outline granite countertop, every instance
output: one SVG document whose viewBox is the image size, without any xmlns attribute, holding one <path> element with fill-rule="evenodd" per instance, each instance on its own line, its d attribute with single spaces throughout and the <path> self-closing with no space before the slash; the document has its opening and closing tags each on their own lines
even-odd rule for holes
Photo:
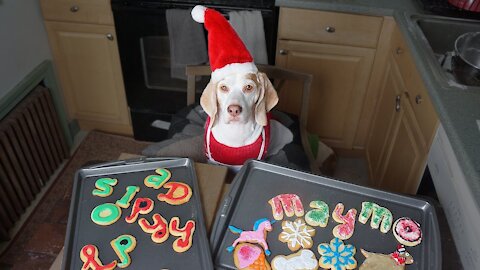
<svg viewBox="0 0 480 270">
<path fill-rule="evenodd" d="M 415 23 L 410 17 L 423 14 L 419 1 L 415 0 L 403 0 L 399 1 L 381 0 L 276 0 L 276 5 L 282 7 L 291 7 L 353 13 L 378 16 L 393 16 L 407 43 L 436 110 L 440 121 L 446 132 L 473 196 L 476 200 L 476 207 L 480 209 L 480 87 L 473 87 L 468 89 L 452 82 L 442 83 L 441 74 L 435 71 L 437 63 L 435 58 L 416 29 Z"/>
</svg>

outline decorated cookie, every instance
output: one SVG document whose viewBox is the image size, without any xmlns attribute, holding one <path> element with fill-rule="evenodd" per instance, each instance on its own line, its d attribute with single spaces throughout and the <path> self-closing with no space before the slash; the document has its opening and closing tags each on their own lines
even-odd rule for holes
<svg viewBox="0 0 480 270">
<path fill-rule="evenodd" d="M 96 189 L 92 191 L 92 195 L 102 197 L 106 197 L 110 196 L 113 192 L 113 186 L 115 186 L 118 182 L 118 180 L 113 178 L 101 178 L 97 180 L 96 179 L 95 185 Z"/>
<path fill-rule="evenodd" d="M 344 245 L 343 241 L 337 238 L 333 238 L 328 245 L 328 243 L 323 243 L 318 246 L 318 251 L 321 256 L 319 260 L 319 266 L 325 269 L 337 270 L 356 269 L 357 263 L 354 257 L 356 252 L 356 248 L 352 245 Z"/>
<path fill-rule="evenodd" d="M 271 269 L 269 264 L 262 249 L 256 245 L 248 243 L 239 243 L 235 248 L 233 255 L 235 265 L 238 269 L 243 270 L 269 270 Z"/>
<path fill-rule="evenodd" d="M 278 237 L 279 241 L 283 242 L 288 244 L 288 248 L 292 251 L 296 251 L 301 248 L 305 248 L 308 249 L 312 247 L 313 243 L 312 237 L 315 235 L 315 229 L 307 225 L 301 218 L 298 218 L 294 221 L 282 221 L 282 231 Z"/>
<path fill-rule="evenodd" d="M 302 217 L 304 214 L 304 209 L 301 201 L 298 195 L 294 194 L 281 194 L 274 197 L 268 201 L 272 208 L 272 213 L 275 220 L 282 220 L 284 211 L 287 217 L 291 217 L 295 214 L 298 217 Z"/>
<path fill-rule="evenodd" d="M 131 259 L 129 253 L 133 251 L 135 248 L 137 243 L 135 237 L 134 237 L 130 235 L 122 235 L 110 241 L 110 244 L 120 260 L 120 262 L 116 265 L 120 268 L 124 268 L 128 267 L 131 263 Z"/>
<path fill-rule="evenodd" d="M 121 214 L 122 213 L 120 208 L 115 204 L 111 203 L 106 203 L 99 205 L 94 208 L 91 213 L 91 220 L 95 223 L 99 225 L 106 226 L 110 225 L 114 223 L 120 218 Z"/>
<path fill-rule="evenodd" d="M 193 236 L 195 229 L 195 221 L 191 220 L 188 220 L 183 228 L 180 227 L 180 221 L 178 217 L 173 217 L 170 221 L 169 226 L 169 230 L 171 235 L 180 237 L 173 242 L 173 249 L 177 252 L 184 252 L 188 250 L 191 246 L 193 241 Z"/>
<path fill-rule="evenodd" d="M 405 249 L 403 245 L 399 245 L 396 251 L 388 255 L 369 252 L 366 251 L 361 248 L 361 252 L 366 258 L 362 264 L 359 269 L 362 270 L 379 270 L 388 269 L 401 270 L 405 269 L 405 266 L 414 262 L 413 258 Z"/>
<path fill-rule="evenodd" d="M 90 245 L 86 245 L 81 249 L 80 253 L 80 257 L 83 263 L 82 269 L 103 270 L 110 270 L 115 268 L 117 264 L 117 261 L 113 261 L 107 265 L 103 265 L 99 258 L 99 253 L 97 247 L 94 245 L 88 244 Z"/>
<path fill-rule="evenodd" d="M 386 208 L 380 206 L 372 202 L 362 202 L 362 209 L 358 219 L 362 224 L 365 224 L 371 216 L 370 226 L 374 229 L 378 229 L 380 226 L 380 231 L 383 233 L 387 233 L 391 229 L 393 221 L 393 216 L 391 212 Z"/>
<path fill-rule="evenodd" d="M 124 208 L 128 208 L 130 205 L 130 203 L 133 198 L 140 190 L 141 189 L 137 186 L 127 186 L 126 188 L 126 192 L 122 198 L 116 201 L 116 203 L 119 207 Z"/>
<path fill-rule="evenodd" d="M 151 212 L 153 210 L 154 206 L 154 201 L 149 198 L 137 198 L 133 204 L 131 214 L 124 219 L 128 223 L 132 223 L 136 222 L 137 219 L 140 214 L 147 214 Z"/>
<path fill-rule="evenodd" d="M 310 202 L 309 206 L 314 209 L 307 212 L 305 216 L 305 220 L 308 225 L 315 226 L 326 227 L 328 223 L 329 215 L 330 217 L 329 211 L 329 207 L 325 202 L 317 200 L 318 201 L 314 201 Z"/>
<path fill-rule="evenodd" d="M 229 229 L 232 233 L 239 234 L 239 236 L 227 249 L 228 252 L 232 252 L 237 244 L 244 242 L 259 244 L 262 246 L 266 255 L 270 255 L 270 251 L 268 245 L 266 241 L 267 232 L 270 232 L 272 229 L 272 222 L 266 218 L 258 219 L 254 224 L 252 231 L 244 231 L 234 226 L 229 225 Z"/>
<path fill-rule="evenodd" d="M 410 218 L 406 217 L 398 218 L 393 225 L 393 233 L 398 242 L 404 245 L 409 246 L 415 246 L 421 243 L 422 239 L 422 232 L 420 226 L 417 222 Z"/>
<path fill-rule="evenodd" d="M 171 173 L 168 169 L 160 168 L 155 170 L 155 172 L 159 175 L 150 175 L 145 178 L 144 181 L 145 186 L 150 187 L 156 189 L 158 189 L 164 185 L 171 177 Z"/>
<path fill-rule="evenodd" d="M 272 260 L 271 265 L 273 270 L 318 270 L 318 263 L 314 253 L 310 250 L 306 249 L 302 249 L 296 253 L 287 256 L 279 255 Z"/>
<path fill-rule="evenodd" d="M 165 188 L 169 189 L 167 193 L 166 194 L 162 194 L 162 193 L 157 196 L 160 201 L 163 201 L 169 203 L 167 204 L 175 205 L 179 205 L 188 202 L 192 195 L 192 191 L 189 185 L 179 182 L 169 182 L 165 184 L 164 185 Z"/>
<path fill-rule="evenodd" d="M 151 234 L 151 238 L 153 242 L 158 243 L 162 243 L 168 239 L 169 235 L 168 227 L 168 223 L 167 220 L 157 213 L 155 213 L 152 218 L 153 218 L 153 223 L 151 224 L 144 218 L 140 218 L 138 222 L 143 231 Z"/>
<path fill-rule="evenodd" d="M 342 224 L 335 226 L 333 230 L 333 235 L 341 240 L 345 240 L 350 238 L 353 234 L 355 225 L 355 221 L 357 212 L 356 209 L 351 209 L 343 216 L 344 206 L 342 203 L 338 203 L 335 208 L 332 214 L 333 219 L 337 222 Z"/>
</svg>

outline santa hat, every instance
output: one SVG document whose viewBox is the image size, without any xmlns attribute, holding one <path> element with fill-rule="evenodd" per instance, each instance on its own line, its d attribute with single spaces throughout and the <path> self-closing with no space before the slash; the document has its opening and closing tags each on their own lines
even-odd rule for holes
<svg viewBox="0 0 480 270">
<path fill-rule="evenodd" d="M 193 8 L 191 14 L 193 19 L 198 22 L 204 24 L 208 32 L 208 47 L 211 70 L 212 70 L 211 78 L 213 82 L 217 82 L 223 78 L 231 74 L 242 73 L 257 72 L 257 68 L 254 63 L 251 55 L 238 35 L 227 20 L 216 10 L 199 5 L 198 5 Z"/>
</svg>

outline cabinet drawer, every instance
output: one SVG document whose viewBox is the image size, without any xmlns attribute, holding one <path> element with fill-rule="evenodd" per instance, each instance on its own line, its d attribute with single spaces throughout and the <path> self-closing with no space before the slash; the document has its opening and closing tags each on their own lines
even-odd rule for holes
<svg viewBox="0 0 480 270">
<path fill-rule="evenodd" d="M 312 10 L 289 8 L 281 8 L 280 13 L 278 39 L 306 41 L 332 44 L 349 45 L 353 46 L 374 48 L 376 47 L 383 21 L 383 17 L 376 17 Z"/>
<path fill-rule="evenodd" d="M 43 15 L 45 20 L 58 21 L 64 21 L 86 23 L 97 24 L 114 25 L 112 12 L 109 0 L 40 0 Z"/>
</svg>

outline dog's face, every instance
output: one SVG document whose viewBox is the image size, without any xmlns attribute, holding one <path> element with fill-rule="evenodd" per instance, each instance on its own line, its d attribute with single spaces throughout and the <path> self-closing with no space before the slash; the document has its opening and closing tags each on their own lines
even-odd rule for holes
<svg viewBox="0 0 480 270">
<path fill-rule="evenodd" d="M 212 125 L 215 119 L 225 124 L 244 124 L 250 121 L 255 121 L 260 125 L 265 126 L 267 123 L 266 113 L 272 109 L 278 102 L 278 96 L 273 86 L 265 73 L 257 72 L 258 73 L 234 74 L 230 75 L 217 82 L 210 82 L 205 89 L 202 95 L 200 102 L 203 108 L 210 117 Z"/>
</svg>

